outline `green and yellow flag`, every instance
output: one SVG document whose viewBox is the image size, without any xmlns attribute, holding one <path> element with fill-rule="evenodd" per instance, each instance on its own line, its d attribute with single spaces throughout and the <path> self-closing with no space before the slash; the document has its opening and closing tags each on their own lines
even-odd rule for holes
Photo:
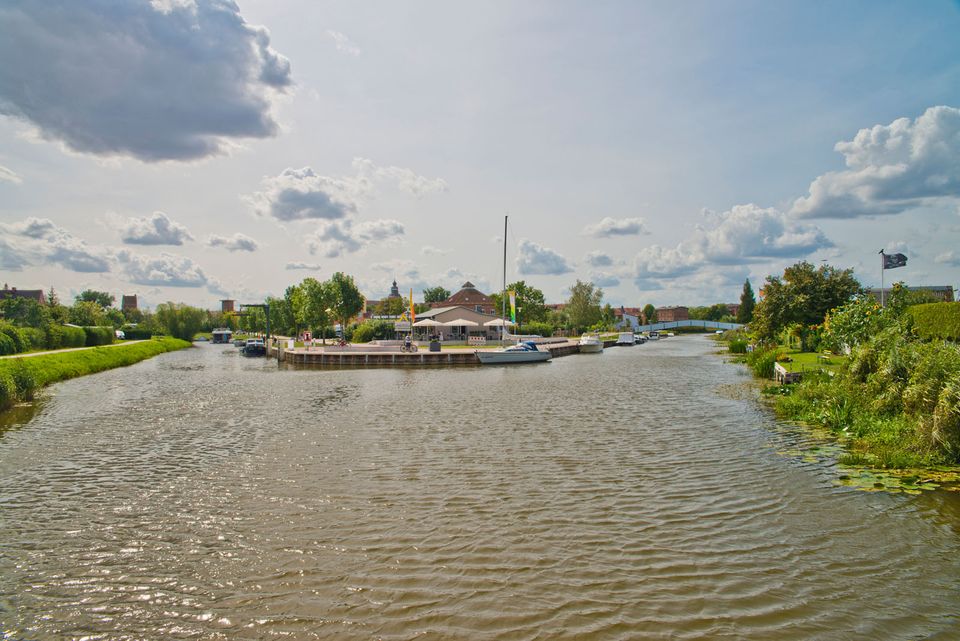
<svg viewBox="0 0 960 641">
<path fill-rule="evenodd" d="M 515 290 L 508 290 L 510 306 L 511 322 L 516 323 L 516 294 Z"/>
</svg>

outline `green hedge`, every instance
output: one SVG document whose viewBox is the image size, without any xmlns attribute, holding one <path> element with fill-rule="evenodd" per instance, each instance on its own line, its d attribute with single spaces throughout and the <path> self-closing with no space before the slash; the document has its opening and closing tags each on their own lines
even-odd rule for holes
<svg viewBox="0 0 960 641">
<path fill-rule="evenodd" d="M 46 348 L 52 350 L 64 348 L 79 347 L 85 346 L 86 340 L 86 333 L 82 328 L 78 327 L 55 325 L 50 325 L 45 328 L 46 338 Z"/>
<path fill-rule="evenodd" d="M 21 335 L 24 339 L 25 345 L 24 351 L 39 350 L 46 349 L 46 333 L 41 328 L 27 327 L 20 327 L 19 330 Z"/>
<path fill-rule="evenodd" d="M 85 333 L 85 346 L 89 347 L 94 346 L 108 345 L 112 344 L 115 337 L 115 333 L 113 328 L 108 326 L 85 326 L 82 328 Z"/>
<path fill-rule="evenodd" d="M 149 329 L 144 329 L 137 327 L 125 326 L 120 329 L 124 334 L 124 338 L 127 340 L 146 340 L 152 338 L 153 334 Z"/>
<path fill-rule="evenodd" d="M 955 341 L 960 341 L 960 303 L 951 303 L 931 303 L 912 306 L 907 310 L 913 320 L 915 333 L 921 337 L 929 340 L 934 339 L 941 339 Z"/>
<path fill-rule="evenodd" d="M 9 355 L 17 353 L 16 345 L 10 337 L 4 333 L 0 333 L 0 355 Z"/>
<path fill-rule="evenodd" d="M 6 351 L 5 354 L 10 354 L 19 353 L 24 351 L 28 348 L 25 347 L 26 341 L 20 329 L 8 323 L 0 323 L 0 333 L 9 338 L 13 346 L 13 351 Z M 5 347 L 9 350 L 9 342 Z"/>
</svg>

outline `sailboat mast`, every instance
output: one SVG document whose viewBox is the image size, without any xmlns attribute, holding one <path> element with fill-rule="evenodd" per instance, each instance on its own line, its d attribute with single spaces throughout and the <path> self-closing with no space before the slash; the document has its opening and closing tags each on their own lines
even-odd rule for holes
<svg viewBox="0 0 960 641">
<path fill-rule="evenodd" d="M 506 294 L 506 267 L 507 245 L 507 226 L 508 216 L 505 215 L 504 225 L 503 248 L 503 280 L 501 302 L 502 300 L 502 307 L 501 342 L 503 342 L 505 330 L 505 316 Z"/>
</svg>

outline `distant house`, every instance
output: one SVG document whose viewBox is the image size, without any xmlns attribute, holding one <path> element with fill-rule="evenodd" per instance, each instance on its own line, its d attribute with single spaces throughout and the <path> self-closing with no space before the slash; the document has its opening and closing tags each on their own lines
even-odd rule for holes
<svg viewBox="0 0 960 641">
<path fill-rule="evenodd" d="M 941 302 L 955 302 L 954 294 L 954 290 L 952 286 L 947 285 L 945 286 L 909 286 L 905 288 L 911 292 L 921 292 L 929 294 Z M 871 288 L 867 293 L 878 301 L 881 299 L 881 288 Z M 892 288 L 883 288 L 882 292 L 885 299 L 889 299 Z"/>
<path fill-rule="evenodd" d="M 220 301 L 221 303 L 221 313 L 235 313 L 235 300 L 229 299 L 224 299 Z"/>
<path fill-rule="evenodd" d="M 615 322 L 616 327 L 620 329 L 630 329 L 635 331 L 641 323 L 642 311 L 640 308 L 626 308 L 622 306 L 614 310 Z"/>
<path fill-rule="evenodd" d="M 43 291 L 44 290 L 20 290 L 15 287 L 10 288 L 5 283 L 3 288 L 0 292 L 0 299 L 15 298 L 24 298 L 36 300 L 39 304 L 46 304 L 47 300 Z"/>
<path fill-rule="evenodd" d="M 137 295 L 122 295 L 121 300 L 121 310 L 125 311 L 128 310 L 138 310 L 138 302 Z"/>
<path fill-rule="evenodd" d="M 657 322 L 668 322 L 685 320 L 689 320 L 689 309 L 684 306 L 670 306 L 666 307 L 660 307 L 656 309 L 656 314 Z"/>
<path fill-rule="evenodd" d="M 494 308 L 492 299 L 487 295 L 479 291 L 471 282 L 467 281 L 462 286 L 460 290 L 449 297 L 447 300 L 431 304 L 433 309 L 460 306 L 465 307 L 482 314 L 495 314 L 496 310 Z M 418 314 L 418 318 L 422 317 L 422 314 Z"/>
<path fill-rule="evenodd" d="M 482 336 L 489 340 L 499 339 L 500 328 L 495 326 L 485 326 L 485 323 L 499 319 L 496 314 L 478 311 L 473 307 L 454 305 L 456 306 L 437 307 L 417 314 L 417 322 L 430 318 L 440 323 L 446 323 L 458 320 L 469 321 L 466 325 L 444 326 L 423 328 L 422 334 L 442 334 L 442 340 L 465 340 L 471 336 L 477 337 Z M 469 325 L 470 321 L 476 325 Z"/>
</svg>

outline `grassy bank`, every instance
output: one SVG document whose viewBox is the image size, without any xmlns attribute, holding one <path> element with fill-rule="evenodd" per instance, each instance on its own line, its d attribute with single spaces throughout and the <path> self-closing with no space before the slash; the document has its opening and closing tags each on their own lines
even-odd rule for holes
<svg viewBox="0 0 960 641">
<path fill-rule="evenodd" d="M 175 338 L 163 337 L 124 346 L 103 347 L 23 358 L 16 358 L 0 360 L 0 410 L 9 408 L 14 403 L 31 400 L 39 389 L 52 383 L 109 369 L 130 365 L 162 353 L 189 347 L 190 343 Z"/>
</svg>

